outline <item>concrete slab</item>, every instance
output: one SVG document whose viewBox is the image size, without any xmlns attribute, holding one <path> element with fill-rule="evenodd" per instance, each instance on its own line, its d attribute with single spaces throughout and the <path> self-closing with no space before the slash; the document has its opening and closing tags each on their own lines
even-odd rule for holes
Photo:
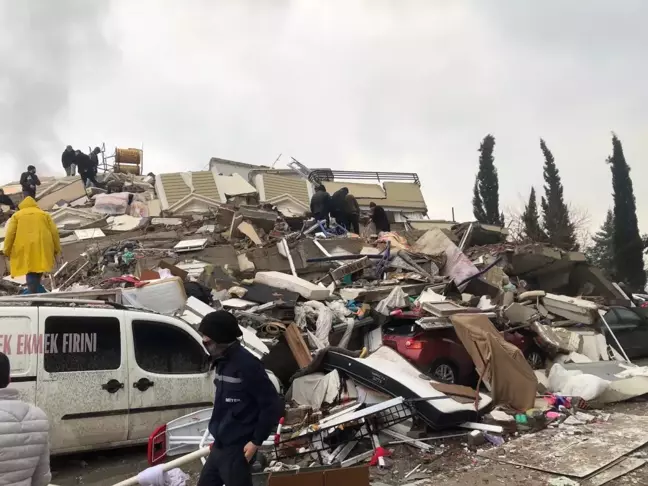
<svg viewBox="0 0 648 486">
<path fill-rule="evenodd" d="M 440 253 L 445 253 L 446 257 L 446 263 L 441 271 L 441 275 L 446 275 L 451 277 L 457 286 L 467 279 L 479 273 L 478 269 L 454 243 L 439 229 L 435 229 L 427 232 L 417 241 L 413 247 L 414 252 L 423 253 L 429 255 L 436 255 Z M 466 288 L 464 284 L 459 290 Z"/>
<path fill-rule="evenodd" d="M 263 229 L 267 232 L 273 231 L 277 218 L 277 214 L 273 211 L 267 211 L 254 208 L 240 207 L 236 214 L 239 215 L 244 219 L 249 221 L 256 226 Z"/>
<path fill-rule="evenodd" d="M 531 321 L 535 317 L 539 317 L 539 313 L 534 308 L 517 303 L 514 303 L 507 307 L 504 312 L 504 316 L 512 323 L 517 324 L 523 324 Z"/>
<path fill-rule="evenodd" d="M 57 190 L 46 195 L 38 200 L 38 204 L 40 208 L 46 211 L 50 210 L 57 203 L 62 200 L 69 202 L 77 200 L 86 195 L 85 187 L 80 178 L 79 179 Z"/>
<path fill-rule="evenodd" d="M 547 294 L 542 300 L 543 305 L 550 313 L 578 322 L 585 324 L 592 325 L 598 321 L 598 306 L 592 302 L 576 298 L 553 294 Z"/>
<path fill-rule="evenodd" d="M 103 238 L 106 236 L 101 229 L 96 228 L 96 229 L 75 230 L 74 233 L 76 237 L 79 241 L 92 239 Z"/>
<path fill-rule="evenodd" d="M 330 296 L 330 291 L 298 277 L 284 273 L 283 272 L 258 272 L 255 277 L 255 282 L 265 284 L 269 286 L 291 291 L 296 292 L 304 298 L 308 300 L 324 300 Z"/>
</svg>

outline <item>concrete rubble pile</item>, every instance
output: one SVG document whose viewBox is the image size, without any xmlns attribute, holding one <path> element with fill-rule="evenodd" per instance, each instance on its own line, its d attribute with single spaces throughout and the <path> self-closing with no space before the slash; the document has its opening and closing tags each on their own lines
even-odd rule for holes
<svg viewBox="0 0 648 486">
<path fill-rule="evenodd" d="M 105 189 L 79 187 L 72 179 L 37 196 L 44 210 L 49 210 L 61 234 L 64 264 L 45 281 L 51 296 L 106 299 L 179 317 L 196 326 L 206 311 L 223 308 L 234 313 L 245 331 L 243 341 L 277 378 L 286 399 L 286 415 L 268 469 L 274 471 L 335 465 L 348 467 L 368 462 L 380 471 L 388 471 L 398 454 L 412 454 L 403 445 L 416 448 L 420 457 L 438 454 L 455 437 L 473 451 L 487 444 L 500 447 L 517 433 L 551 427 L 563 430 L 611 420 L 609 414 L 583 408 L 648 394 L 648 371 L 633 368 L 602 317 L 609 305 L 632 305 L 627 295 L 577 252 L 565 252 L 539 244 L 515 245 L 506 241 L 506 230 L 476 223 L 457 224 L 451 227 L 334 237 L 312 219 L 285 214 L 240 195 L 220 205 L 207 204 L 186 215 L 161 210 L 154 177 L 106 173 L 101 181 Z M 454 366 L 419 369 L 425 340 L 437 337 L 468 354 L 477 378 L 471 383 L 445 379 L 443 373 Z M 390 472 L 395 481 L 413 481 L 428 473 L 423 460 L 415 470 Z M 24 282 L 6 276 L 0 283 L 1 295 L 17 294 Z"/>
</svg>

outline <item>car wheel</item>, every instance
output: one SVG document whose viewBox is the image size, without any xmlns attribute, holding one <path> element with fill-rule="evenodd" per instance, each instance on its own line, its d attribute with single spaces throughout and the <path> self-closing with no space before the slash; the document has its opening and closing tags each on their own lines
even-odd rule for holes
<svg viewBox="0 0 648 486">
<path fill-rule="evenodd" d="M 525 357 L 527 361 L 533 370 L 543 369 L 545 365 L 545 359 L 543 353 L 539 349 L 534 347 L 528 350 Z"/>
<path fill-rule="evenodd" d="M 428 375 L 434 380 L 438 381 L 442 383 L 452 384 L 456 384 L 458 381 L 458 373 L 456 367 L 452 364 L 446 361 L 441 361 L 433 364 L 430 368 Z"/>
</svg>

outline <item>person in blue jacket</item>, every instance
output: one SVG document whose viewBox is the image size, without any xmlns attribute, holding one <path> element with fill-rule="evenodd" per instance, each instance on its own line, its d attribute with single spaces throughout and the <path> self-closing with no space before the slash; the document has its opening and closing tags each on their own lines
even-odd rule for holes
<svg viewBox="0 0 648 486">
<path fill-rule="evenodd" d="M 283 412 L 283 403 L 261 362 L 241 346 L 239 338 L 243 335 L 236 319 L 231 313 L 224 311 L 216 311 L 205 316 L 197 329 L 202 336 L 204 345 L 214 360 L 216 391 L 212 416 L 209 423 L 209 430 L 214 439 L 211 451 L 202 470 L 198 486 L 252 486 L 250 464 L 260 446 L 275 431 Z"/>
</svg>

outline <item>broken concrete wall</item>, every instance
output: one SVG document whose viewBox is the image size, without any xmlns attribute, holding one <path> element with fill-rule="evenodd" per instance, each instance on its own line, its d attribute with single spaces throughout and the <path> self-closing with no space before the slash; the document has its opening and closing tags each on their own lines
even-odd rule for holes
<svg viewBox="0 0 648 486">
<path fill-rule="evenodd" d="M 224 267 L 226 265 L 231 269 L 238 270 L 239 266 L 237 253 L 232 245 L 222 245 L 220 246 L 208 247 L 200 251 L 195 255 L 191 255 L 198 260 L 202 260 L 216 266 Z"/>
</svg>

